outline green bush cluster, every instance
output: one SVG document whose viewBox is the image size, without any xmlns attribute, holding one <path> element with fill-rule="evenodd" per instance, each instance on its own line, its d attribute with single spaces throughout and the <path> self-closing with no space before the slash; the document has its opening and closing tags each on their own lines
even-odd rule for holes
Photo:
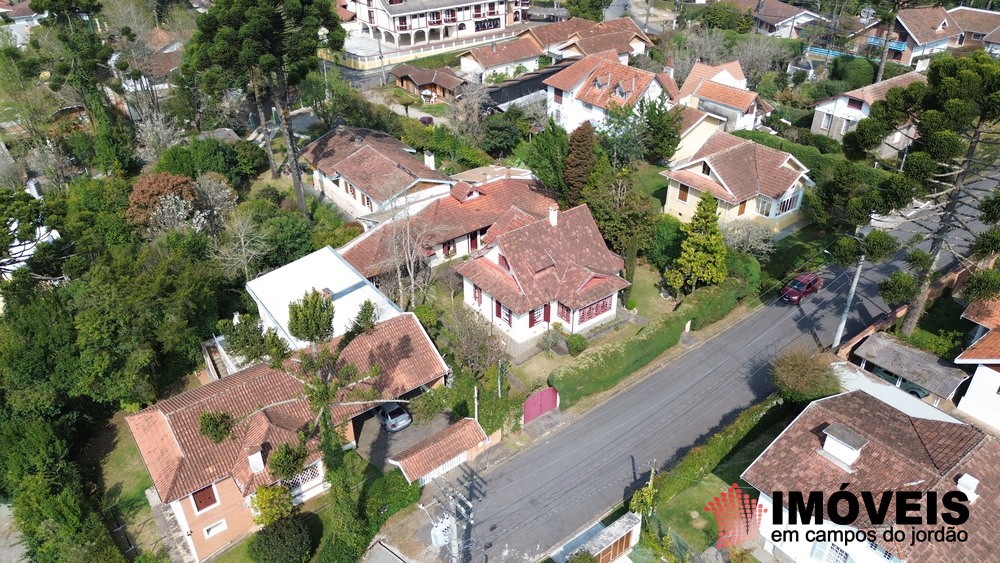
<svg viewBox="0 0 1000 563">
<path fill-rule="evenodd" d="M 588 345 L 587 339 L 582 334 L 570 334 L 566 339 L 568 351 L 571 356 L 576 357 L 586 349 Z"/>
<path fill-rule="evenodd" d="M 454 161 L 467 169 L 488 165 L 492 160 L 484 151 L 468 143 L 442 126 L 432 128 L 424 126 L 415 120 L 404 120 L 402 139 L 406 144 L 419 151 L 429 151 L 439 156 Z"/>
<path fill-rule="evenodd" d="M 401 471 L 395 470 L 379 475 L 369 486 L 364 493 L 360 503 L 367 522 L 368 533 L 373 537 L 381 528 L 390 516 L 415 503 L 419 500 L 421 489 L 418 483 L 408 484 Z"/>
<path fill-rule="evenodd" d="M 311 558 L 313 549 L 308 527 L 301 518 L 289 517 L 277 521 L 264 527 L 250 538 L 247 548 L 250 559 L 256 563 L 305 563 Z"/>
<path fill-rule="evenodd" d="M 741 295 L 748 295 L 748 284 L 742 280 L 730 278 L 719 285 L 700 288 L 687 297 L 679 309 L 654 319 L 636 335 L 621 342 L 603 347 L 599 351 L 576 362 L 556 369 L 549 375 L 548 383 L 559 391 L 562 408 L 567 408 L 587 396 L 607 390 L 650 362 L 663 352 L 678 343 L 688 321 L 694 330 L 703 328 L 725 317 L 738 303 Z"/>
<path fill-rule="evenodd" d="M 654 480 L 657 502 L 665 502 L 701 480 L 718 466 L 721 461 L 741 443 L 749 434 L 773 409 L 776 415 L 783 414 L 773 407 L 782 404 L 782 399 L 776 395 L 772 395 L 762 402 L 743 411 L 735 420 L 720 431 L 709 438 L 707 442 L 690 450 L 672 469 L 657 476 Z"/>
</svg>

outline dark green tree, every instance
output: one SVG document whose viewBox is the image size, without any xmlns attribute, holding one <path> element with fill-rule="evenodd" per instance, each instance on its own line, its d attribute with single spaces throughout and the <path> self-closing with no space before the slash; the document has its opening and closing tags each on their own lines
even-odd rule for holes
<svg viewBox="0 0 1000 563">
<path fill-rule="evenodd" d="M 679 292 L 689 293 L 701 285 L 721 283 L 727 276 L 726 259 L 727 248 L 721 231 L 718 226 L 717 201 L 711 194 L 704 194 L 699 201 L 691 221 L 682 227 L 686 236 L 681 245 L 681 254 L 664 273 L 664 281 Z"/>
<path fill-rule="evenodd" d="M 613 104 L 608 110 L 608 116 L 602 121 L 598 130 L 598 134 L 602 148 L 607 155 L 613 167 L 617 170 L 623 170 L 632 166 L 643 159 L 646 153 L 646 145 L 648 132 L 643 120 L 636 115 L 632 106 L 621 106 Z"/>
<path fill-rule="evenodd" d="M 671 110 L 665 95 L 661 95 L 656 101 L 649 101 L 644 98 L 639 101 L 636 110 L 637 115 L 641 118 L 644 129 L 645 148 L 644 159 L 648 162 L 654 164 L 664 164 L 672 158 L 680 139 L 680 128 L 681 112 L 679 108 Z"/>
<path fill-rule="evenodd" d="M 578 205 L 582 200 L 583 191 L 589 181 L 595 165 L 595 152 L 597 141 L 593 128 L 589 122 L 585 122 L 570 134 L 568 145 L 568 151 L 564 166 L 564 183 L 566 188 L 565 193 L 559 194 L 561 206 L 565 208 Z"/>
<path fill-rule="evenodd" d="M 557 194 L 565 193 L 564 164 L 568 151 L 568 138 L 566 132 L 550 118 L 549 122 L 544 131 L 536 135 L 527 149 L 525 165 L 530 169 L 546 188 Z"/>
<path fill-rule="evenodd" d="M 316 355 L 317 343 L 329 340 L 333 335 L 334 307 L 332 299 L 315 290 L 304 294 L 303 299 L 289 304 L 289 331 L 293 337 L 310 343 L 312 354 Z"/>
<path fill-rule="evenodd" d="M 525 137 L 524 133 L 518 123 L 506 113 L 496 113 L 485 118 L 482 123 L 483 138 L 480 144 L 480 148 L 491 155 L 497 157 L 510 153 Z"/>
<path fill-rule="evenodd" d="M 659 207 L 653 197 L 634 188 L 632 176 L 626 171 L 614 173 L 606 155 L 602 153 L 598 153 L 598 159 L 588 185 L 583 191 L 583 200 L 588 206 L 605 240 L 613 251 L 623 256 L 627 255 L 629 244 L 635 244 L 638 252 L 649 248 L 655 221 L 659 214 Z"/>
<path fill-rule="evenodd" d="M 683 223 L 678 219 L 670 215 L 662 215 L 657 219 L 653 232 L 652 242 L 646 254 L 647 259 L 660 271 L 664 271 L 672 262 L 680 256 L 681 250 L 681 244 L 684 238 Z"/>
</svg>

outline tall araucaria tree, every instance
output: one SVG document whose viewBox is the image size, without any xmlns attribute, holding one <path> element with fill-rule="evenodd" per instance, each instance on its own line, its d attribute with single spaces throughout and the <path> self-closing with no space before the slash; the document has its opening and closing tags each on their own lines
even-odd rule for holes
<svg viewBox="0 0 1000 563">
<path fill-rule="evenodd" d="M 258 72 L 261 79 L 270 86 L 274 102 L 280 114 L 281 128 L 285 141 L 297 204 L 303 215 L 308 213 L 297 163 L 298 152 L 289 114 L 289 90 L 297 84 L 311 71 L 318 67 L 317 48 L 324 47 L 334 51 L 342 47 L 346 34 L 329 0 L 219 0 L 204 14 L 198 17 L 197 31 L 188 44 L 185 65 L 195 72 L 211 71 L 227 83 L 233 83 L 237 77 L 246 80 Z M 320 39 L 320 29 L 327 30 L 324 39 Z"/>
</svg>

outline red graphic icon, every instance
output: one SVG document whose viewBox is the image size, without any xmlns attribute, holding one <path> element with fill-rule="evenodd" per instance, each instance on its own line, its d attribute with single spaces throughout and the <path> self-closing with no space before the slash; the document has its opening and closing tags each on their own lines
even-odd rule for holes
<svg viewBox="0 0 1000 563">
<path fill-rule="evenodd" d="M 719 548 L 727 548 L 739 546 L 753 538 L 758 534 L 763 516 L 767 511 L 765 507 L 759 506 L 757 501 L 742 491 L 738 484 L 734 483 L 724 492 L 717 496 L 705 506 L 704 510 L 713 514 L 716 520 L 719 536 L 717 544 Z"/>
</svg>

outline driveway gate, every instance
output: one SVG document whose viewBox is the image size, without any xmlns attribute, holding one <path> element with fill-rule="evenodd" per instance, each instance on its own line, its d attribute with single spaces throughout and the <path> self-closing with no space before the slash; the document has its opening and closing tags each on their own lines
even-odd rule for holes
<svg viewBox="0 0 1000 563">
<path fill-rule="evenodd" d="M 523 418 L 522 425 L 530 422 L 545 413 L 553 409 L 558 408 L 559 402 L 559 398 L 557 390 L 553 387 L 547 387 L 531 395 L 524 401 L 523 408 Z"/>
</svg>

